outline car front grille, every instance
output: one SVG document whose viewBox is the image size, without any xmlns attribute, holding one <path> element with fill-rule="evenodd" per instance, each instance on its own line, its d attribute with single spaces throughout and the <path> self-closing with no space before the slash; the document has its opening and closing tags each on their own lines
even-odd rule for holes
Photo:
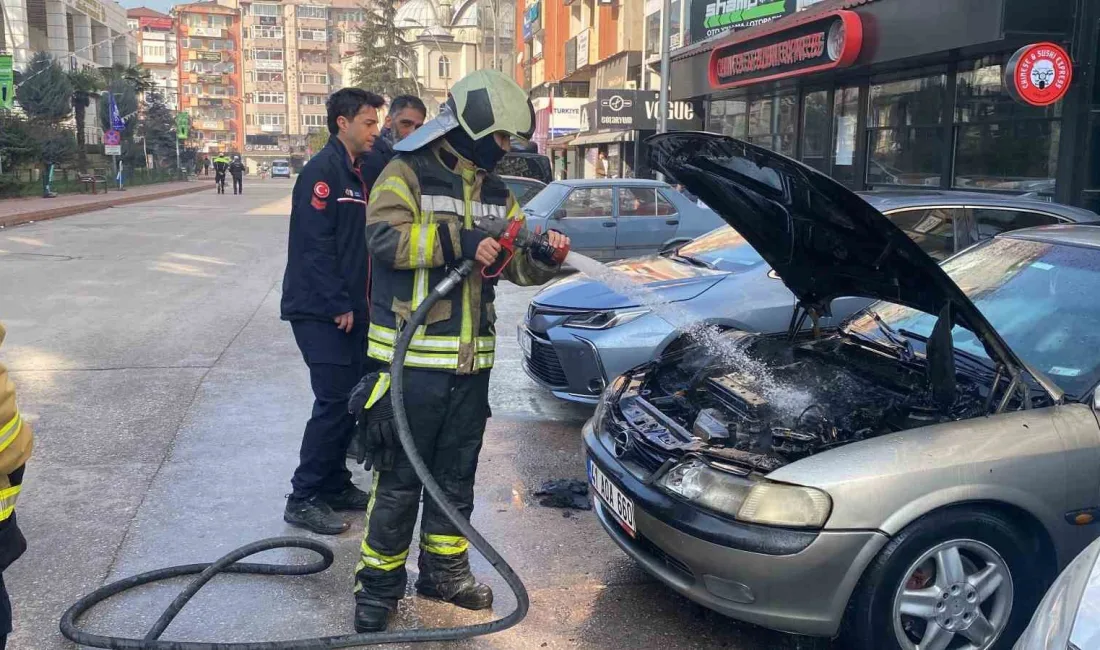
<svg viewBox="0 0 1100 650">
<path fill-rule="evenodd" d="M 694 575 L 690 568 L 684 563 L 668 554 L 643 536 L 638 533 L 630 542 L 641 552 L 661 562 L 667 567 L 680 574 L 688 581 L 694 581 Z"/>
<path fill-rule="evenodd" d="M 538 379 L 551 386 L 564 388 L 568 387 L 568 381 L 559 359 L 552 345 L 535 339 L 532 343 L 531 355 L 528 360 L 528 364 L 531 371 Z"/>
</svg>

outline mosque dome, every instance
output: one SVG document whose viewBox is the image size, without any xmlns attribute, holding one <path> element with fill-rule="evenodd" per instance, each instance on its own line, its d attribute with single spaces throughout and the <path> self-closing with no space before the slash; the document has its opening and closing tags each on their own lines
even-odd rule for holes
<svg viewBox="0 0 1100 650">
<path fill-rule="evenodd" d="M 395 18 L 395 26 L 400 29 L 429 29 L 441 27 L 441 23 L 438 10 L 432 0 L 409 0 L 398 9 Z"/>
</svg>

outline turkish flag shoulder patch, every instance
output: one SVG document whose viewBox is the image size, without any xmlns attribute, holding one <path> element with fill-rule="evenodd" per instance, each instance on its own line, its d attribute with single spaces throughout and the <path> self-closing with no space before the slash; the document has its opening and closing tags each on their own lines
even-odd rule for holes
<svg viewBox="0 0 1100 650">
<path fill-rule="evenodd" d="M 330 189 L 326 182 L 320 181 L 313 186 L 313 192 L 316 198 L 324 200 L 328 198 L 330 194 Z"/>
<path fill-rule="evenodd" d="M 323 210 L 327 207 L 327 203 L 316 196 L 311 197 L 311 206 L 317 210 Z"/>
</svg>

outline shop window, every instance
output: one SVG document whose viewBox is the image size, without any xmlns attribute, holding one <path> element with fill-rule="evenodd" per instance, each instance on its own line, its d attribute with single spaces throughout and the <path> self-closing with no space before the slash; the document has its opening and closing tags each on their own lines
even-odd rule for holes
<svg viewBox="0 0 1100 650">
<path fill-rule="evenodd" d="M 829 132 L 828 109 L 828 91 L 818 91 L 808 93 L 804 96 L 803 103 L 802 152 L 801 156 L 802 162 L 822 172 L 827 172 L 826 149 L 828 145 Z"/>
<path fill-rule="evenodd" d="M 630 217 L 634 216 L 643 217 L 665 216 L 675 214 L 675 207 L 654 188 L 638 187 L 620 187 L 619 194 L 619 217 Z"/>
<path fill-rule="evenodd" d="M 854 87 L 837 89 L 834 94 L 832 146 L 832 175 L 834 179 L 851 187 L 855 185 L 857 178 L 855 163 L 855 153 L 857 144 L 859 89 Z"/>
<path fill-rule="evenodd" d="M 955 123 L 955 147 L 953 187 L 1033 192 L 1053 197 L 1060 139 L 1060 103 L 1047 107 L 1032 107 L 1015 102 L 1004 89 L 1002 82 L 1003 70 L 999 59 L 986 59 L 974 63 L 972 69 L 960 71 L 957 76 L 957 93 Z"/>
<path fill-rule="evenodd" d="M 714 100 L 709 103 L 707 114 L 707 130 L 716 133 L 738 138 L 745 138 L 747 134 L 747 102 L 743 100 Z"/>
<path fill-rule="evenodd" d="M 570 193 L 563 206 L 566 218 L 600 217 L 605 218 L 612 215 L 612 197 L 613 187 L 594 187 L 592 188 L 579 188 Z"/>
<path fill-rule="evenodd" d="M 992 208 L 972 208 L 972 214 L 973 220 L 977 228 L 978 239 L 987 239 L 1006 231 L 1017 230 L 1023 228 L 1055 224 L 1061 221 L 1057 218 L 1050 215 L 1024 210 L 1019 210 Z"/>
<path fill-rule="evenodd" d="M 924 77 L 871 85 L 868 109 L 868 164 L 866 172 L 867 183 L 873 185 L 941 185 L 944 131 L 942 126 L 945 97 L 945 74 Z"/>
<path fill-rule="evenodd" d="M 748 131 L 747 140 L 752 143 L 788 156 L 794 156 L 795 150 L 797 103 L 797 95 L 791 94 L 755 99 L 749 102 L 747 124 Z"/>
<path fill-rule="evenodd" d="M 891 221 L 911 238 L 927 253 L 936 260 L 943 260 L 955 252 L 955 222 L 958 216 L 959 210 L 954 208 L 934 209 L 923 209 L 900 210 L 887 215 Z"/>
</svg>

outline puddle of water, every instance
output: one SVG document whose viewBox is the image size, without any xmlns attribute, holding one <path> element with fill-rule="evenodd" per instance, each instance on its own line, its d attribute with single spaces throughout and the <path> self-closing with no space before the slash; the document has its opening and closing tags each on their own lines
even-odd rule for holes
<svg viewBox="0 0 1100 650">
<path fill-rule="evenodd" d="M 682 303 L 670 303 L 648 287 L 633 280 L 629 275 L 586 256 L 570 251 L 565 262 L 578 271 L 604 284 L 616 293 L 634 300 L 650 310 L 712 354 L 718 357 L 723 365 L 748 377 L 759 389 L 762 394 L 780 411 L 797 414 L 815 401 L 809 392 L 797 389 L 776 379 L 765 364 L 746 353 L 741 341 L 722 334 L 722 330 L 716 326 L 702 321 L 702 317 Z"/>
</svg>

